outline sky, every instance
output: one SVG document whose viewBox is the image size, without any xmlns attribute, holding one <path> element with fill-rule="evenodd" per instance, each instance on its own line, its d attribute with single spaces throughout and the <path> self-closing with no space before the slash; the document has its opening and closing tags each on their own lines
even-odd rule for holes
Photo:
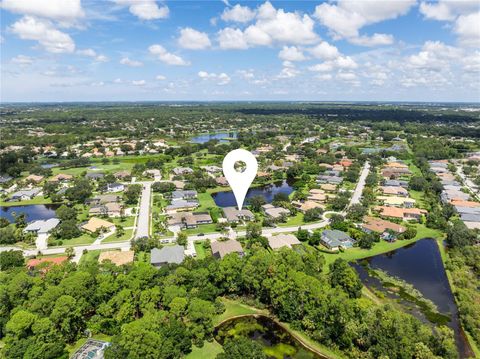
<svg viewBox="0 0 480 359">
<path fill-rule="evenodd" d="M 480 1 L 371 0 L 238 2 L 232 0 L 202 1 L 112 0 L 1 0 L 0 102 L 104 101 L 227 101 L 231 100 L 252 101 L 272 100 L 321 101 L 385 101 L 480 102 Z"/>
</svg>

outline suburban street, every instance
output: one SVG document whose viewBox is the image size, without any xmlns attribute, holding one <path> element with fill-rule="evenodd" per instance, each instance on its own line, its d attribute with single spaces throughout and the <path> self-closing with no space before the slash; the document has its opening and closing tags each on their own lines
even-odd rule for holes
<svg viewBox="0 0 480 359">
<path fill-rule="evenodd" d="M 140 201 L 139 210 L 137 221 L 137 225 L 136 229 L 135 238 L 149 237 L 150 210 L 151 188 L 151 182 L 138 182 L 143 185 L 143 187 Z"/>
<path fill-rule="evenodd" d="M 468 178 L 466 176 L 463 171 L 463 167 L 460 163 L 457 166 L 457 174 L 461 179 L 463 183 L 467 188 L 476 198 L 478 200 L 480 199 L 479 195 L 480 191 L 478 190 L 476 185 Z"/>
<path fill-rule="evenodd" d="M 355 189 L 352 196 L 349 204 L 348 207 L 360 203 L 360 201 L 365 185 L 366 179 L 369 173 L 370 169 L 370 165 L 368 161 L 366 161 L 362 170 L 358 181 Z"/>
</svg>

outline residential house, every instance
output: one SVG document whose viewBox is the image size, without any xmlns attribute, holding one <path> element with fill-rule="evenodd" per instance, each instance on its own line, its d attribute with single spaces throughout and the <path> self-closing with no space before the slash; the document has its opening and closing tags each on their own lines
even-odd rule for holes
<svg viewBox="0 0 480 359">
<path fill-rule="evenodd" d="M 0 184 L 3 184 L 7 183 L 13 179 L 11 176 L 5 175 L 0 175 Z"/>
<path fill-rule="evenodd" d="M 364 217 L 364 222 L 362 225 L 362 229 L 367 233 L 377 233 L 383 235 L 387 234 L 386 239 L 389 240 L 396 239 L 391 237 L 389 232 L 396 234 L 400 234 L 406 231 L 405 227 L 395 223 L 381 219 L 367 216 L 368 217 Z"/>
<path fill-rule="evenodd" d="M 266 204 L 262 206 L 262 208 L 264 212 L 268 217 L 273 219 L 276 220 L 282 219 L 283 217 L 291 215 L 289 210 L 282 207 L 276 207 L 271 204 Z"/>
<path fill-rule="evenodd" d="M 182 263 L 185 257 L 184 251 L 184 247 L 179 245 L 173 245 L 171 246 L 165 246 L 160 249 L 154 247 L 151 251 L 151 257 L 150 262 L 154 267 L 159 268 L 165 265 L 172 264 L 178 264 Z"/>
<path fill-rule="evenodd" d="M 105 261 L 109 261 L 118 266 L 124 265 L 126 264 L 133 263 L 134 259 L 134 251 L 105 251 L 100 253 L 98 260 L 99 263 L 103 263 Z"/>
<path fill-rule="evenodd" d="M 187 200 L 179 199 L 171 202 L 166 208 L 167 213 L 171 213 L 175 211 L 180 211 L 193 210 L 199 206 L 199 202 L 196 200 Z"/>
<path fill-rule="evenodd" d="M 426 210 L 415 208 L 403 208 L 384 206 L 378 206 L 374 209 L 378 211 L 382 217 L 395 218 L 407 221 L 410 220 L 421 220 L 422 216 L 428 213 Z"/>
<path fill-rule="evenodd" d="M 193 169 L 192 169 L 188 167 L 177 167 L 172 170 L 174 174 L 174 175 L 179 176 L 193 173 L 194 172 Z"/>
<path fill-rule="evenodd" d="M 214 222 L 208 212 L 197 213 L 185 212 L 181 212 L 179 213 L 174 213 L 169 215 L 168 224 L 170 226 L 178 226 L 182 228 L 188 228 L 186 229 L 195 228 L 199 226 L 197 225 L 204 224 L 209 224 Z"/>
<path fill-rule="evenodd" d="M 125 187 L 122 183 L 110 183 L 100 189 L 101 191 L 106 192 L 112 193 L 116 192 L 120 192 L 124 191 Z"/>
<path fill-rule="evenodd" d="M 109 203 L 120 202 L 121 198 L 120 196 L 113 194 L 106 194 L 104 195 L 99 195 L 93 198 L 89 199 L 86 200 L 85 203 L 91 205 L 96 205 Z"/>
<path fill-rule="evenodd" d="M 103 178 L 105 176 L 104 173 L 98 172 L 90 172 L 92 173 L 87 173 L 85 176 L 85 178 L 96 181 Z"/>
<path fill-rule="evenodd" d="M 225 207 L 224 206 L 223 211 L 225 217 L 229 223 L 237 223 L 241 221 L 249 221 L 254 220 L 255 216 L 254 215 L 250 210 L 246 209 L 239 210 L 235 207 Z"/>
<path fill-rule="evenodd" d="M 44 177 L 40 175 L 36 175 L 32 174 L 28 176 L 25 179 L 26 182 L 30 182 L 32 183 L 39 184 L 44 178 Z"/>
<path fill-rule="evenodd" d="M 214 165 L 207 165 L 209 166 L 204 166 L 201 168 L 205 169 L 206 172 L 210 174 L 215 174 L 223 171 L 222 168 Z"/>
<path fill-rule="evenodd" d="M 409 193 L 405 188 L 398 186 L 380 186 L 379 189 L 386 195 L 390 195 L 399 196 L 408 197 Z"/>
<path fill-rule="evenodd" d="M 172 192 L 170 196 L 172 200 L 188 200 L 197 198 L 198 193 L 194 190 L 176 190 Z"/>
<path fill-rule="evenodd" d="M 120 171 L 113 174 L 116 179 L 123 180 L 127 180 L 131 177 L 131 173 L 128 171 Z"/>
<path fill-rule="evenodd" d="M 307 200 L 307 201 L 302 202 L 298 201 L 293 201 L 292 204 L 293 205 L 299 210 L 303 213 L 311 209 L 318 208 L 322 209 L 323 211 L 325 208 L 325 206 L 319 202 Z"/>
<path fill-rule="evenodd" d="M 51 182 L 64 182 L 69 181 L 73 179 L 73 176 L 69 174 L 63 174 L 61 173 L 56 175 L 49 180 Z"/>
<path fill-rule="evenodd" d="M 221 186 L 228 186 L 228 184 L 229 184 L 227 179 L 226 178 L 222 176 L 223 177 L 219 177 L 215 178 L 216 183 Z"/>
<path fill-rule="evenodd" d="M 297 237 L 292 234 L 279 234 L 279 235 L 268 237 L 269 246 L 274 250 L 284 247 L 292 248 L 293 245 L 297 245 L 302 243 L 297 239 Z"/>
<path fill-rule="evenodd" d="M 321 242 L 330 249 L 335 251 L 341 248 L 350 248 L 354 245 L 355 240 L 351 238 L 348 234 L 342 231 L 336 230 L 324 230 L 321 235 Z"/>
<path fill-rule="evenodd" d="M 408 181 L 401 180 L 397 180 L 385 179 L 383 183 L 384 186 L 390 186 L 397 187 L 408 188 L 409 184 Z"/>
<path fill-rule="evenodd" d="M 86 231 L 93 233 L 97 231 L 98 230 L 104 229 L 110 231 L 114 230 L 115 228 L 115 224 L 100 218 L 95 217 L 91 217 L 88 221 L 81 225 L 81 228 Z"/>
<path fill-rule="evenodd" d="M 31 189 L 23 189 L 12 194 L 10 198 L 12 200 L 17 201 L 26 200 L 30 200 L 32 199 L 41 193 L 41 188 L 33 188 Z"/>
<path fill-rule="evenodd" d="M 326 192 L 336 192 L 337 188 L 337 186 L 333 184 L 325 183 L 320 185 L 320 189 L 321 189 Z"/>
<path fill-rule="evenodd" d="M 90 208 L 89 213 L 89 215 L 107 215 L 111 217 L 120 217 L 122 212 L 122 207 L 119 203 L 115 202 L 108 202 L 108 203 L 96 205 Z"/>
<path fill-rule="evenodd" d="M 335 185 L 338 185 L 342 183 L 343 182 L 343 178 L 342 177 L 326 175 L 319 175 L 317 178 L 316 182 L 320 184 L 327 183 Z"/>
<path fill-rule="evenodd" d="M 384 205 L 388 206 L 399 207 L 410 208 L 414 207 L 416 202 L 414 199 L 396 196 L 378 196 L 377 199 L 381 201 Z"/>
<path fill-rule="evenodd" d="M 60 220 L 56 218 L 51 218 L 47 220 L 37 220 L 30 223 L 24 228 L 24 232 L 29 233 L 33 233 L 37 235 L 46 235 L 50 233 L 60 222 Z"/>
<path fill-rule="evenodd" d="M 244 256 L 244 252 L 242 246 L 236 239 L 230 239 L 226 241 L 215 241 L 211 243 L 212 255 L 216 258 L 224 258 L 228 254 L 233 253 L 237 253 L 240 257 Z"/>
</svg>

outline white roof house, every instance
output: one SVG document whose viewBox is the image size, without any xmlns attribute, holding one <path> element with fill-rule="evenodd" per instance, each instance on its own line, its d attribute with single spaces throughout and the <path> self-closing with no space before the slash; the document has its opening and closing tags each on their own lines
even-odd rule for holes
<svg viewBox="0 0 480 359">
<path fill-rule="evenodd" d="M 25 227 L 24 231 L 26 232 L 30 232 L 40 234 L 46 234 L 48 233 L 56 227 L 60 222 L 60 220 L 56 218 L 50 218 L 52 219 L 44 220 L 37 220 L 30 223 Z"/>
</svg>

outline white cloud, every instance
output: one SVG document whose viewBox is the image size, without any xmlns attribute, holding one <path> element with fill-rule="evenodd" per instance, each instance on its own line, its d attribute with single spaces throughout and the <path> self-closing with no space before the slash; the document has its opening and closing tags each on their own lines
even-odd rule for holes
<svg viewBox="0 0 480 359">
<path fill-rule="evenodd" d="M 355 38 L 350 39 L 350 42 L 357 45 L 369 47 L 389 45 L 393 43 L 394 39 L 392 35 L 375 33 L 371 36 L 364 36 L 366 35 L 359 36 Z"/>
<path fill-rule="evenodd" d="M 157 75 L 156 78 L 156 80 L 163 81 L 167 79 L 166 76 L 162 75 Z"/>
<path fill-rule="evenodd" d="M 248 22 L 254 19 L 256 12 L 247 6 L 242 6 L 237 3 L 234 7 L 230 8 L 226 8 L 221 15 L 221 19 L 225 21 L 239 22 L 242 23 Z"/>
<path fill-rule="evenodd" d="M 300 72 L 299 70 L 293 67 L 284 67 L 281 71 L 277 76 L 277 79 L 287 79 L 296 77 Z"/>
<path fill-rule="evenodd" d="M 302 61 L 306 60 L 306 58 L 301 50 L 294 46 L 288 47 L 289 46 L 284 46 L 278 55 L 280 59 L 288 61 Z"/>
<path fill-rule="evenodd" d="M 270 2 L 267 1 L 258 8 L 255 19 L 255 23 L 247 27 L 244 31 L 228 27 L 219 31 L 218 36 L 219 45 L 223 49 L 245 49 L 252 46 L 267 46 L 275 43 L 279 44 L 300 45 L 311 44 L 318 41 L 318 37 L 314 30 L 314 21 L 307 15 L 302 15 L 296 12 L 287 12 L 282 9 L 275 9 Z"/>
<path fill-rule="evenodd" d="M 186 61 L 181 57 L 172 53 L 168 52 L 163 46 L 158 44 L 153 44 L 155 45 L 151 45 L 148 49 L 151 54 L 156 56 L 159 60 L 169 65 L 184 66 L 186 66 L 190 64 L 190 63 Z"/>
<path fill-rule="evenodd" d="M 137 86 L 144 86 L 146 85 L 146 81 L 144 80 L 134 80 L 130 83 L 132 83 L 132 85 Z"/>
<path fill-rule="evenodd" d="M 442 71 L 448 69 L 451 63 L 453 63 L 461 59 L 463 55 L 463 50 L 450 46 L 438 41 L 427 41 L 422 47 L 421 51 L 416 54 L 407 57 L 405 63 L 408 68 L 421 69 L 432 71 Z"/>
<path fill-rule="evenodd" d="M 218 39 L 219 45 L 221 49 L 247 49 L 248 45 L 241 30 L 228 27 L 223 29 L 218 32 Z"/>
<path fill-rule="evenodd" d="M 462 15 L 457 18 L 454 28 L 454 32 L 458 35 L 460 43 L 467 46 L 478 47 L 480 46 L 480 12 L 470 14 L 466 15 Z"/>
<path fill-rule="evenodd" d="M 122 79 L 118 78 L 117 78 L 113 81 L 115 84 L 119 84 L 123 83 Z"/>
<path fill-rule="evenodd" d="M 38 42 L 46 51 L 54 53 L 72 53 L 75 49 L 75 43 L 69 35 L 56 29 L 51 22 L 47 20 L 43 20 L 30 16 L 24 16 L 10 27 L 11 31 L 24 40 L 33 40 Z"/>
<path fill-rule="evenodd" d="M 155 0 L 115 0 L 116 3 L 121 6 L 129 6 L 129 11 L 140 19 L 144 20 L 166 19 L 169 15 L 169 9 L 166 5 L 158 6 Z"/>
<path fill-rule="evenodd" d="M 10 60 L 12 61 L 10 62 L 20 65 L 30 65 L 33 63 L 33 59 L 31 57 L 23 55 L 18 55 Z"/>
<path fill-rule="evenodd" d="M 120 64 L 126 65 L 132 67 L 139 67 L 143 66 L 143 63 L 141 61 L 133 60 L 132 60 L 127 57 L 125 57 L 120 60 Z"/>
<path fill-rule="evenodd" d="M 41 17 L 64 22 L 74 20 L 83 17 L 85 14 L 81 5 L 81 0 L 47 0 L 49 1 L 41 0 L 3 0 L 0 6 L 4 9 L 12 12 L 21 14 Z"/>
<path fill-rule="evenodd" d="M 77 54 L 88 57 L 92 57 L 97 62 L 107 62 L 108 60 L 108 58 L 104 55 L 100 55 L 96 53 L 96 51 L 90 48 L 86 48 L 88 49 L 78 50 L 77 49 Z"/>
<path fill-rule="evenodd" d="M 420 4 L 419 11 L 428 19 L 443 21 L 451 21 L 455 20 L 457 16 L 477 11 L 479 6 L 477 1 L 461 0 L 439 0 L 435 2 L 423 2 Z"/>
<path fill-rule="evenodd" d="M 180 36 L 178 42 L 180 46 L 187 49 L 198 50 L 207 48 L 211 46 L 210 40 L 207 34 L 203 32 L 200 32 L 194 29 L 190 28 L 184 28 L 180 30 Z"/>
<path fill-rule="evenodd" d="M 345 39 L 358 45 L 367 46 L 372 46 L 388 44 L 393 42 L 391 35 L 381 34 L 375 34 L 371 37 L 359 34 L 359 30 L 364 26 L 405 15 L 416 2 L 416 0 L 396 0 L 386 1 L 364 0 L 360 1 L 352 0 L 340 0 L 336 4 L 326 3 L 322 3 L 316 7 L 314 15 L 320 22 L 320 23 L 328 28 L 335 39 Z"/>
<path fill-rule="evenodd" d="M 92 82 L 90 85 L 93 87 L 100 87 L 104 86 L 105 83 L 102 81 L 98 81 L 100 82 Z"/>
<path fill-rule="evenodd" d="M 352 81 L 357 79 L 357 78 L 356 74 L 349 72 L 339 72 L 336 77 L 339 79 L 347 81 Z"/>
<path fill-rule="evenodd" d="M 237 73 L 242 77 L 247 80 L 253 80 L 255 77 L 253 70 L 238 70 Z"/>
<path fill-rule="evenodd" d="M 314 57 L 325 60 L 329 60 L 337 58 L 340 55 L 338 49 L 334 46 L 324 41 L 323 41 L 314 47 L 309 49 L 309 51 Z"/>
<path fill-rule="evenodd" d="M 199 70 L 198 75 L 201 79 L 206 80 L 211 79 L 216 81 L 217 85 L 225 85 L 229 83 L 230 83 L 231 79 L 226 73 L 222 73 L 218 74 L 214 73 L 210 73 L 205 71 L 200 71 Z"/>
<path fill-rule="evenodd" d="M 331 71 L 335 69 L 345 69 L 349 70 L 356 69 L 358 65 L 351 57 L 347 56 L 339 56 L 333 60 L 329 60 L 322 63 L 311 66 L 308 68 L 310 71 L 321 72 L 327 72 Z"/>
</svg>

